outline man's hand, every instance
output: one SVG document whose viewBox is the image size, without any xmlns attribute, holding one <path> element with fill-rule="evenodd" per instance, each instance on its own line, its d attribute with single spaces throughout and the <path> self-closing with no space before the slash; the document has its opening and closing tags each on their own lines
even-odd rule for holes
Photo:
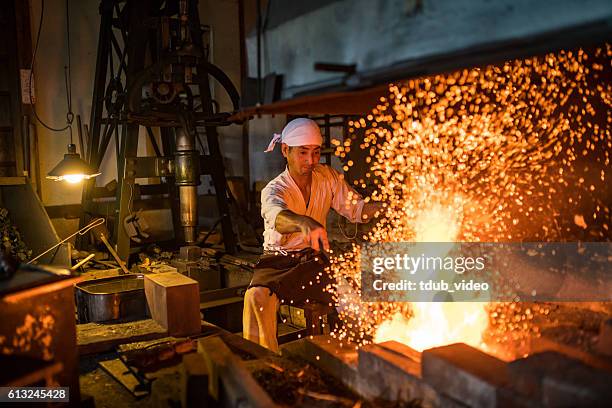
<svg viewBox="0 0 612 408">
<path fill-rule="evenodd" d="M 305 220 L 301 223 L 300 228 L 302 234 L 304 238 L 315 251 L 329 251 L 329 244 L 327 235 L 326 231 L 322 225 L 316 221 L 309 217 L 305 217 Z"/>
<path fill-rule="evenodd" d="M 296 214 L 289 210 L 282 210 L 277 216 L 275 223 L 276 230 L 283 234 L 298 232 L 301 232 L 305 240 L 314 250 L 319 251 L 323 250 L 328 251 L 329 249 L 329 244 L 326 231 L 322 225 L 310 217 Z"/>
<path fill-rule="evenodd" d="M 361 216 L 362 218 L 362 222 L 368 222 L 377 217 L 383 212 L 383 204 L 380 202 L 369 202 L 364 204 Z"/>
</svg>

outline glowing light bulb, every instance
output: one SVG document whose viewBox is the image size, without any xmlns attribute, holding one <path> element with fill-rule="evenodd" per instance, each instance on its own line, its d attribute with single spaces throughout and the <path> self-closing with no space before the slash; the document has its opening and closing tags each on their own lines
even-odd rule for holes
<svg viewBox="0 0 612 408">
<path fill-rule="evenodd" d="M 63 180 L 67 181 L 68 183 L 75 184 L 81 182 L 85 177 L 85 175 L 81 174 L 71 174 L 69 175 L 65 175 L 63 176 Z"/>
</svg>

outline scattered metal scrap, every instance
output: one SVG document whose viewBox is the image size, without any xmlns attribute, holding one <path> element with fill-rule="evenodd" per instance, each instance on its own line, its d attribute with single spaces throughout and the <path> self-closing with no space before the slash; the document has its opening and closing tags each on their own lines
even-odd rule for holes
<svg viewBox="0 0 612 408">
<path fill-rule="evenodd" d="M 2 238 L 2 250 L 9 252 L 14 257 L 18 259 L 19 261 L 24 262 L 31 257 L 32 252 L 23 241 L 20 233 L 16 226 L 13 225 L 9 217 L 9 211 L 5 208 L 0 208 L 0 231 Z"/>
</svg>

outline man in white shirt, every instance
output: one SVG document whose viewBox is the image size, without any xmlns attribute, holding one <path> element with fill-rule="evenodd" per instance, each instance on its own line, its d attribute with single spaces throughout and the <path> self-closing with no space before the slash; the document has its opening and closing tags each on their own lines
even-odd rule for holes
<svg viewBox="0 0 612 408">
<path fill-rule="evenodd" d="M 361 196 L 347 184 L 342 175 L 329 166 L 319 164 L 322 138 L 318 125 L 310 119 L 298 118 L 287 124 L 281 135 L 275 134 L 266 152 L 272 151 L 277 142 L 282 142 L 282 154 L 287 160 L 287 168 L 263 189 L 261 197 L 264 222 L 264 253 L 257 265 L 249 289 L 245 292 L 243 319 L 243 337 L 277 352 L 277 311 L 281 302 L 296 303 L 307 300 L 329 303 L 332 298 L 322 290 L 328 284 L 333 283 L 324 271 L 327 259 L 318 252 L 330 250 L 325 228 L 327 215 L 331 207 L 352 222 L 366 222 L 372 219 L 382 207 L 380 203 L 365 203 Z"/>
</svg>

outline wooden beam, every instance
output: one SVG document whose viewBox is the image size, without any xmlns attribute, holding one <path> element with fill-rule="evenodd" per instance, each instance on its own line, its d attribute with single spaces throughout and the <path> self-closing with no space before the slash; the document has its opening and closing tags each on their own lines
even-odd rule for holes
<svg viewBox="0 0 612 408">
<path fill-rule="evenodd" d="M 151 319 L 117 324 L 106 324 L 90 323 L 77 325 L 77 342 L 79 355 L 94 354 L 114 349 L 117 345 L 135 342 L 162 338 L 168 336 L 167 330 Z"/>
<path fill-rule="evenodd" d="M 0 177 L 0 185 L 22 185 L 26 184 L 26 178 L 24 177 Z"/>
</svg>

